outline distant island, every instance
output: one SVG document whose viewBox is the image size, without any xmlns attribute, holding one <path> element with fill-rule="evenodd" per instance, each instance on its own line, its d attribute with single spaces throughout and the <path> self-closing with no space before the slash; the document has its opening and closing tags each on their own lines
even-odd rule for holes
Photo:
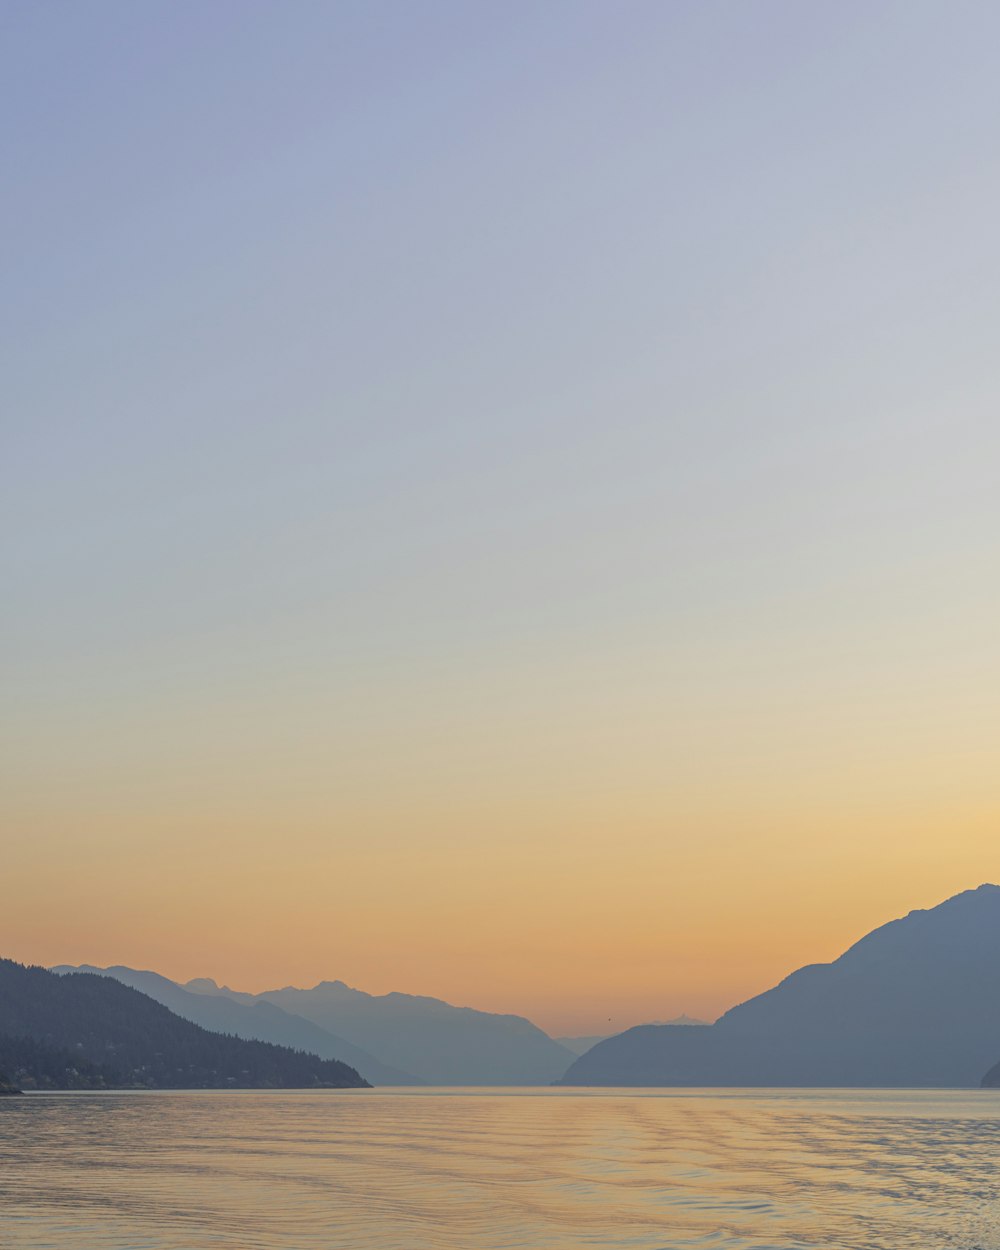
<svg viewBox="0 0 1000 1250">
<path fill-rule="evenodd" d="M 185 1089 L 343 1089 L 365 1087 L 369 1084 L 347 1063 L 272 1044 L 209 1031 L 180 1017 L 142 993 L 110 978 L 88 974 L 58 976 L 47 970 L 0 959 L 0 1069 L 7 1090 Z"/>
</svg>

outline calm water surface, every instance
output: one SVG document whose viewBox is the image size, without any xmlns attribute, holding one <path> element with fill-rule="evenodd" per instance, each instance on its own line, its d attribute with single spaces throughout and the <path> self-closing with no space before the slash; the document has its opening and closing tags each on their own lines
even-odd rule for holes
<svg viewBox="0 0 1000 1250">
<path fill-rule="evenodd" d="M 0 1245 L 6 1250 L 481 1250 L 626 1247 L 632 1250 L 1000 1250 L 1000 1092 L 425 1090 L 379 1090 L 327 1093 L 226 1093 L 33 1095 L 0 1101 Z"/>
</svg>

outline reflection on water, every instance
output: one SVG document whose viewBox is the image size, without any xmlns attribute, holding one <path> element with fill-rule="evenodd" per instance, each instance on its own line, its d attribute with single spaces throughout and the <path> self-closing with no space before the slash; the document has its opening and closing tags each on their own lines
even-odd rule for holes
<svg viewBox="0 0 1000 1250">
<path fill-rule="evenodd" d="M 377 1090 L 323 1093 L 201 1093 L 33 1095 L 0 1101 L 0 1246 L 17 1250 L 482 1250 L 625 1247 L 646 1250 L 1000 1250 L 1000 1095 L 988 1092 L 432 1090 Z"/>
</svg>

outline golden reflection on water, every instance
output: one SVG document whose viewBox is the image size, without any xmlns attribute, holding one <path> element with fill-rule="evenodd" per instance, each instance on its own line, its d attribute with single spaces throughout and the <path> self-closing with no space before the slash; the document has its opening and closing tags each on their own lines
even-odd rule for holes
<svg viewBox="0 0 1000 1250">
<path fill-rule="evenodd" d="M 1000 1250 L 1000 1094 L 982 1091 L 637 1091 L 375 1089 L 368 1091 L 33 1095 L 0 1101 L 0 1246 L 12 1250 L 532 1250 L 624 1247 L 633 1250 Z"/>
</svg>

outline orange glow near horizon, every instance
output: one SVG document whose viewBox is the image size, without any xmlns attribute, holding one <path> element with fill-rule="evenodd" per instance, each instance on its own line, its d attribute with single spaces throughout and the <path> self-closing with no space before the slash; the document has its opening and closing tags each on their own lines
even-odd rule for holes
<svg viewBox="0 0 1000 1250">
<path fill-rule="evenodd" d="M 462 819 L 448 831 L 441 813 L 437 838 L 410 845 L 323 844 L 322 834 L 257 841 L 251 829 L 132 841 L 107 820 L 39 871 L 18 873 L 19 889 L 5 904 L 6 955 L 28 962 L 116 964 L 152 969 L 181 981 L 201 975 L 249 991 L 338 979 L 375 994 L 396 990 L 439 997 L 456 1004 L 525 1015 L 554 1035 L 604 1033 L 683 1013 L 709 1020 L 805 963 L 831 960 L 872 927 L 996 877 L 995 818 L 951 810 L 954 834 L 945 844 L 939 834 L 942 811 L 914 815 L 898 842 L 872 836 L 878 805 L 851 829 L 844 812 L 804 828 L 747 819 L 713 838 L 691 809 L 685 815 L 691 836 L 684 846 L 659 835 L 655 824 L 614 835 L 601 819 L 577 822 L 558 840 L 527 829 L 520 840 L 472 843 L 462 838 Z M 30 849 L 22 843 L 7 868 L 15 873 Z"/>
<path fill-rule="evenodd" d="M 6 4 L 0 54 L 15 123 L 5 131 L 3 386 L 0 668 L 0 954 L 35 963 L 118 963 L 255 990 L 327 979 L 526 1015 L 554 1034 L 593 1034 L 683 1014 L 710 1019 L 806 963 L 832 959 L 874 926 L 1000 876 L 1000 395 L 997 113 L 1000 6 L 640 3 L 628 4 Z"/>
<path fill-rule="evenodd" d="M 202 693 L 197 721 L 168 689 L 146 690 L 143 704 L 105 701 L 104 714 L 58 726 L 74 748 L 63 755 L 55 784 L 43 733 L 13 742 L 7 758 L 19 765 L 6 790 L 9 827 L 22 831 L 4 847 L 6 880 L 3 953 L 31 963 L 127 963 L 183 980 L 202 975 L 250 991 L 337 978 L 370 992 L 405 991 L 529 1017 L 551 1032 L 588 1034 L 681 1014 L 709 1019 L 807 962 L 830 960 L 870 928 L 1000 875 L 995 744 L 1000 740 L 1000 712 L 985 679 L 986 621 L 979 642 L 931 672 L 905 660 L 927 644 L 916 625 L 904 645 L 894 639 L 850 675 L 805 656 L 776 655 L 727 687 L 691 654 L 672 671 L 641 647 L 601 668 L 565 653 L 521 675 L 472 665 L 426 685 L 400 679 L 335 707 L 321 688 L 260 701 L 258 686 Z"/>
</svg>

